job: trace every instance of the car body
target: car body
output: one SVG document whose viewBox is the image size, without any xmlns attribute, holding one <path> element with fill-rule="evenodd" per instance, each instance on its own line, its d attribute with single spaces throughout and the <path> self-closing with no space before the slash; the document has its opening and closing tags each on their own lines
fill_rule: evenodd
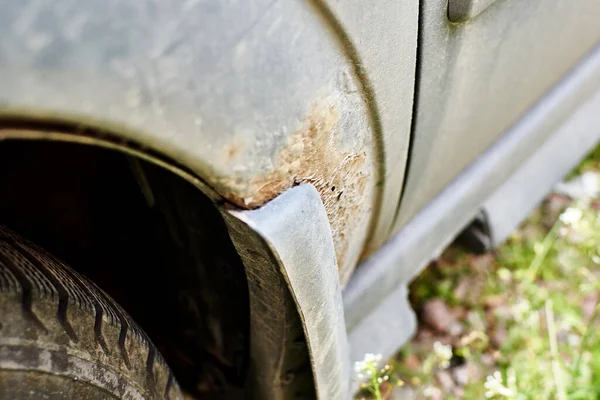
<svg viewBox="0 0 600 400">
<path fill-rule="evenodd" d="M 125 2 L 118 0 L 2 1 L 0 9 L 0 137 L 5 141 L 53 141 L 103 147 L 155 165 L 193 185 L 210 200 L 223 217 L 235 249 L 243 261 L 249 286 L 251 375 L 256 398 L 295 398 L 285 389 L 294 375 L 272 362 L 294 352 L 285 338 L 289 324 L 303 335 L 302 344 L 311 366 L 313 399 L 348 399 L 352 381 L 349 365 L 368 352 L 392 355 L 412 333 L 416 321 L 407 301 L 407 285 L 413 277 L 463 230 L 481 219 L 491 245 L 499 243 L 543 197 L 600 139 L 600 34 L 598 1 L 536 0 L 379 0 L 375 2 L 320 0 L 176 0 Z M 261 335 L 266 320 L 270 333 Z"/>
</svg>

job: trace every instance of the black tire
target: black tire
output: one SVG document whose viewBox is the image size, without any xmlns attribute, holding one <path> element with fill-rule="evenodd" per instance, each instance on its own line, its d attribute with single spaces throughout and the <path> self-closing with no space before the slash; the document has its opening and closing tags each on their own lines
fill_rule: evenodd
<svg viewBox="0 0 600 400">
<path fill-rule="evenodd" d="M 95 285 L 46 252 L 0 225 L 0 399 L 103 399 L 183 399 L 181 391 L 165 361 L 146 335 L 119 305 Z"/>
</svg>

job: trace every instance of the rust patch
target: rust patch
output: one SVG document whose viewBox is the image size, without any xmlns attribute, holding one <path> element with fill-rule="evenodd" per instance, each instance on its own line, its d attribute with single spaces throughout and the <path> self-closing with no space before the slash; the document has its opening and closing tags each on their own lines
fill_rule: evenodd
<svg viewBox="0 0 600 400">
<path fill-rule="evenodd" d="M 320 194 L 330 221 L 339 266 L 343 266 L 348 245 L 346 236 L 354 227 L 370 207 L 370 203 L 365 201 L 368 183 L 367 154 L 364 150 L 363 140 L 356 140 L 361 151 L 345 150 L 343 145 L 339 142 L 338 122 L 340 118 L 338 106 L 322 102 L 313 106 L 301 128 L 289 138 L 283 149 L 279 152 L 272 170 L 254 178 L 238 193 L 224 194 L 225 198 L 242 208 L 251 209 L 261 206 L 284 191 L 299 183 L 311 183 L 316 187 Z"/>
<path fill-rule="evenodd" d="M 228 145 L 225 149 L 224 155 L 226 162 L 231 162 L 235 160 L 240 154 L 242 151 L 243 147 L 241 143 L 235 143 Z"/>
</svg>

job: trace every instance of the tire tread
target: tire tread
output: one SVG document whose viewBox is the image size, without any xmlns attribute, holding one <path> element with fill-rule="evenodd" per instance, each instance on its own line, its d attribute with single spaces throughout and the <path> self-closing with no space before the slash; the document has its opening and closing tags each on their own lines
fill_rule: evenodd
<svg viewBox="0 0 600 400">
<path fill-rule="evenodd" d="M 166 363 L 147 335 L 113 299 L 91 282 L 45 251 L 0 225 L 0 304 L 20 296 L 21 317 L 35 329 L 39 339 L 33 343 L 41 343 L 38 350 L 43 351 L 43 340 L 51 341 L 62 334 L 66 336 L 68 344 L 54 340 L 56 344 L 67 353 L 86 354 L 86 361 L 92 361 L 105 370 L 116 373 L 145 394 L 146 398 L 182 398 L 181 394 L 172 374 Z M 81 344 L 75 328 L 87 330 L 94 339 L 94 345 L 104 356 L 100 357 L 94 348 Z M 132 346 L 145 351 L 145 362 L 133 364 L 128 349 Z M 19 337 L 9 337 L 13 342 L 17 340 L 22 347 L 34 347 L 32 341 L 24 338 L 27 327 Z M 75 321 L 69 319 L 69 313 L 78 310 L 89 316 Z M 36 309 L 35 304 L 49 306 L 55 315 L 37 315 L 44 307 Z M 111 336 L 118 339 L 113 342 L 103 333 L 107 329 L 119 333 Z M 0 324 L 0 350 L 10 341 L 4 340 L 2 328 Z M 158 371 L 166 377 L 159 382 L 155 377 Z M 63 332 L 50 332 L 51 329 L 59 329 Z M 48 323 L 49 319 L 56 320 L 52 325 Z M 2 388 L 0 384 L 0 398 L 2 398 Z M 121 362 L 125 363 L 126 369 L 123 368 Z M 87 326 L 81 326 L 83 320 Z M 0 363 L 0 372 L 4 369 Z"/>
</svg>

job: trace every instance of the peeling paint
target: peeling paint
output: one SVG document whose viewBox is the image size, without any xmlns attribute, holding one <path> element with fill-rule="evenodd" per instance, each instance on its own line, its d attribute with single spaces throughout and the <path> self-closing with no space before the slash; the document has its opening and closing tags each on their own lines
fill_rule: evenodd
<svg viewBox="0 0 600 400">
<path fill-rule="evenodd" d="M 223 182 L 229 187 L 239 189 L 235 193 L 231 192 L 224 194 L 225 198 L 241 208 L 248 209 L 257 208 L 298 183 L 309 183 L 315 186 L 320 194 L 331 224 L 339 267 L 344 266 L 348 245 L 347 236 L 351 236 L 358 223 L 367 215 L 371 208 L 369 184 L 370 179 L 368 155 L 365 150 L 364 141 L 359 138 L 350 145 L 341 143 L 342 131 L 342 123 L 339 103 L 333 102 L 328 98 L 314 104 L 298 130 L 288 137 L 287 144 L 276 154 L 272 170 L 254 177 L 248 182 Z M 225 157 L 231 159 L 232 150 L 237 148 L 233 147 L 226 149 Z M 340 270 L 341 276 L 348 272 Z"/>
</svg>

